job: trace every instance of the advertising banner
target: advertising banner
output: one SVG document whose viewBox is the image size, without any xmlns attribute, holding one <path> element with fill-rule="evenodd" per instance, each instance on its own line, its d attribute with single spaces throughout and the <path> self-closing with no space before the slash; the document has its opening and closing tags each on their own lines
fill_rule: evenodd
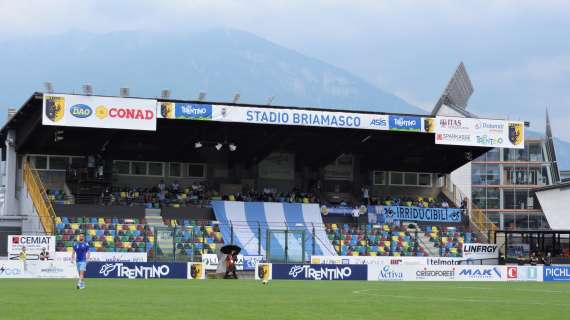
<svg viewBox="0 0 570 320">
<path fill-rule="evenodd" d="M 238 258 L 236 262 L 236 270 L 240 271 L 243 270 L 255 270 L 256 264 L 262 260 L 263 256 L 251 255 L 238 255 Z M 202 262 L 206 270 L 216 270 L 218 266 L 218 258 L 216 254 L 202 254 Z"/>
<path fill-rule="evenodd" d="M 0 260 L 0 278 L 75 278 L 78 276 L 76 266 L 68 262 L 48 261 L 26 261 L 4 260 Z"/>
<path fill-rule="evenodd" d="M 158 118 L 178 119 L 195 120 L 212 120 L 212 104 L 186 103 L 162 102 L 158 102 L 157 105 Z"/>
<path fill-rule="evenodd" d="M 188 279 L 195 280 L 201 280 L 205 279 L 205 271 L 204 264 L 199 262 L 188 262 L 187 265 L 187 275 Z"/>
<path fill-rule="evenodd" d="M 240 106 L 178 103 L 160 102 L 159 105 L 160 112 L 160 117 L 165 118 L 178 119 L 209 120 L 227 122 L 252 123 L 256 124 L 287 125 L 322 127 L 366 129 L 375 130 L 388 130 L 388 115 L 322 110 L 308 110 L 288 108 L 271 108 L 244 106 Z"/>
<path fill-rule="evenodd" d="M 507 258 L 520 259 L 528 259 L 530 254 L 530 248 L 529 244 L 509 244 L 507 248 Z"/>
<path fill-rule="evenodd" d="M 504 266 L 497 266 L 493 265 L 489 266 L 458 265 L 450 266 L 426 266 L 396 265 L 370 265 L 368 269 L 368 277 L 369 281 L 502 281 L 506 280 L 506 271 Z"/>
<path fill-rule="evenodd" d="M 389 130 L 394 131 L 411 131 L 418 132 L 422 131 L 422 122 L 420 117 L 410 116 L 403 116 L 389 115 Z"/>
<path fill-rule="evenodd" d="M 489 147 L 510 148 L 516 148 L 520 149 L 524 148 L 524 123 L 519 121 L 496 120 L 475 118 L 467 118 L 438 116 L 435 120 L 435 144 L 455 145 Z"/>
<path fill-rule="evenodd" d="M 58 94 L 44 94 L 43 99 L 42 125 L 81 127 L 141 130 L 156 131 L 156 115 L 157 101 L 152 99 L 119 98 L 109 97 L 74 95 Z"/>
<path fill-rule="evenodd" d="M 543 266 L 507 266 L 506 269 L 507 281 L 543 281 Z"/>
<path fill-rule="evenodd" d="M 51 258 L 55 253 L 55 244 L 56 246 L 55 236 L 47 236 L 25 235 L 8 235 L 8 257 L 11 259 L 18 259 L 19 254 L 23 248 L 21 247 L 26 247 L 27 259 L 30 260 L 39 260 L 39 255 L 42 251 L 45 248 Z"/>
<path fill-rule="evenodd" d="M 470 259 L 497 259 L 499 256 L 498 246 L 495 244 L 473 243 L 463 243 L 463 258 Z"/>
<path fill-rule="evenodd" d="M 570 280 L 570 266 L 544 266 L 543 269 L 543 281 L 547 282 L 551 282 L 555 281 L 560 282 L 569 282 Z"/>
<path fill-rule="evenodd" d="M 315 256 L 311 256 L 311 264 L 355 264 L 378 265 L 400 265 L 423 266 L 444 266 L 467 265 L 474 265 L 491 264 L 496 263 L 496 261 L 488 260 L 475 260 L 463 258 L 439 257 L 414 257 L 378 256 Z"/>
<path fill-rule="evenodd" d="M 162 263 L 158 262 L 154 263 L 116 262 L 91 262 L 87 264 L 86 278 L 118 278 L 141 279 L 159 279 L 163 278 L 172 279 L 188 279 L 188 267 L 187 263 Z"/>
<path fill-rule="evenodd" d="M 435 222 L 454 222 L 458 223 L 461 222 L 461 209 L 457 208 L 427 208 L 419 207 L 397 206 L 369 206 L 369 212 L 376 212 L 378 215 L 378 221 L 397 221 L 401 220 Z"/>
<path fill-rule="evenodd" d="M 90 252 L 89 261 L 92 262 L 147 262 L 147 253 L 145 252 Z M 71 252 L 56 252 L 53 256 L 53 260 L 60 261 L 66 261 L 70 262 L 72 254 Z"/>
<path fill-rule="evenodd" d="M 271 270 L 272 279 L 297 280 L 367 280 L 367 265 L 331 265 L 295 264 L 272 264 L 272 272 Z"/>
</svg>

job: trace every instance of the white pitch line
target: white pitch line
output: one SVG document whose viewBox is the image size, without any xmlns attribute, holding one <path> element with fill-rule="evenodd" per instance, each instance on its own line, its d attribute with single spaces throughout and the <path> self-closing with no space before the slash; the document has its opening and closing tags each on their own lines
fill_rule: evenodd
<svg viewBox="0 0 570 320">
<path fill-rule="evenodd" d="M 526 289 L 516 288 L 494 287 L 483 287 L 461 286 L 451 286 L 431 285 L 423 284 L 419 286 L 414 286 L 415 289 L 428 288 L 457 288 L 462 289 L 485 290 L 493 290 L 493 291 L 497 290 L 514 291 L 527 292 L 550 293 L 555 293 L 570 294 L 570 290 L 568 291 L 551 290 L 539 289 Z"/>
<path fill-rule="evenodd" d="M 545 303 L 541 302 L 527 301 L 521 302 L 521 301 L 497 300 L 489 300 L 473 298 L 469 297 L 459 298 L 433 297 L 421 297 L 421 299 L 434 301 L 457 302 L 482 303 L 503 304 L 528 305 L 549 306 L 556 306 L 569 307 L 569 304 L 565 304 Z M 399 295 L 383 294 L 367 293 L 367 291 L 378 291 L 381 289 L 367 289 L 363 290 L 357 290 L 352 292 L 355 294 L 367 295 L 369 296 L 390 298 L 405 299 L 410 299 L 418 298 L 418 296 L 410 295 Z"/>
</svg>

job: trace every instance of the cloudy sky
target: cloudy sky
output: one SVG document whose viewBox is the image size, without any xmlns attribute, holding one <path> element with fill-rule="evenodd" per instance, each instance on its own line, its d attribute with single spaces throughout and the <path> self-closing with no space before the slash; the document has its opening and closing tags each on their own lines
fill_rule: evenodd
<svg viewBox="0 0 570 320">
<path fill-rule="evenodd" d="M 318 0 L 263 1 L 259 0 L 129 1 L 77 1 L 67 0 L 35 1 L 16 1 L 0 0 L 0 41 L 13 38 L 62 33 L 77 30 L 99 33 L 128 30 L 156 32 L 184 32 L 221 27 L 235 28 L 248 31 L 281 45 L 346 69 L 383 89 L 398 95 L 411 103 L 430 110 L 459 62 L 464 62 L 474 84 L 475 92 L 470 102 L 470 110 L 480 115 L 531 121 L 533 129 L 543 130 L 545 108 L 549 107 L 555 134 L 570 141 L 570 55 L 570 1 L 528 1 L 524 0 L 462 1 Z"/>
</svg>

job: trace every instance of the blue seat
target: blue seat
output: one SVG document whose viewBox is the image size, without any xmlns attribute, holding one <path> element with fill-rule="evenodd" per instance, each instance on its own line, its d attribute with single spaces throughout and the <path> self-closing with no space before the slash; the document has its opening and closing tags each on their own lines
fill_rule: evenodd
<svg viewBox="0 0 570 320">
<path fill-rule="evenodd" d="M 99 237 L 104 236 L 104 230 L 96 230 L 96 235 Z"/>
<path fill-rule="evenodd" d="M 67 224 L 69 224 L 69 219 L 66 217 L 62 217 L 62 223 Z"/>
</svg>

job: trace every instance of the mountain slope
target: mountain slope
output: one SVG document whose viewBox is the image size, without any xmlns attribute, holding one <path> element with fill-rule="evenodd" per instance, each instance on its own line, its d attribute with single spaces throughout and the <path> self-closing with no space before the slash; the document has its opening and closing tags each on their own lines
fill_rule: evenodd
<svg viewBox="0 0 570 320">
<path fill-rule="evenodd" d="M 171 89 L 173 98 L 196 98 L 200 91 L 207 92 L 208 100 L 230 101 L 236 91 L 241 93 L 241 102 L 266 103 L 269 96 L 276 96 L 274 104 L 409 113 L 427 113 L 395 96 L 379 89 L 344 70 L 279 46 L 249 33 L 232 30 L 213 30 L 207 32 L 188 34 L 159 34 L 132 32 L 125 32 L 97 35 L 76 32 L 57 36 L 32 38 L 0 44 L 0 59 L 2 66 L 0 77 L 0 88 L 9 88 L 0 98 L 0 107 L 19 106 L 32 91 L 41 89 L 43 81 L 52 81 L 56 92 L 80 90 L 82 84 L 88 83 L 93 85 L 95 93 L 116 95 L 121 87 L 130 87 L 132 96 L 150 97 L 159 95 L 161 89 Z"/>
</svg>

